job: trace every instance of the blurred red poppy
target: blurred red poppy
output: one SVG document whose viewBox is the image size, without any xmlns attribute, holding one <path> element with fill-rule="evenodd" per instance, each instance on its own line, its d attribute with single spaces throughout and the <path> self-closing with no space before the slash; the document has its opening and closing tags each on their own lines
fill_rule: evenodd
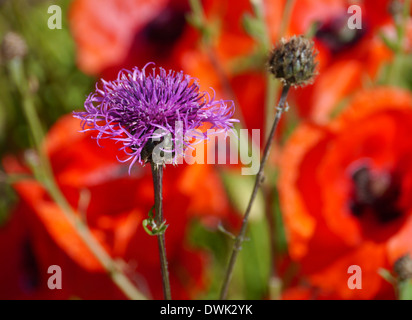
<svg viewBox="0 0 412 320">
<path fill-rule="evenodd" d="M 279 181 L 281 203 L 289 242 L 289 252 L 292 258 L 301 263 L 303 275 L 307 276 L 312 284 L 343 299 L 355 298 L 366 299 L 380 297 L 393 297 L 393 290 L 378 274 L 379 267 L 391 269 L 395 260 L 412 249 L 410 238 L 412 234 L 412 161 L 412 144 L 409 133 L 412 123 L 412 96 L 408 92 L 392 88 L 380 88 L 359 93 L 340 116 L 330 123 L 323 126 L 306 123 L 297 128 L 284 148 L 280 163 L 281 174 Z M 353 264 L 362 268 L 362 290 L 350 290 L 347 284 L 349 276 L 348 269 Z"/>
<path fill-rule="evenodd" d="M 160 30 L 159 25 L 167 23 L 169 19 L 176 19 L 184 13 L 175 13 L 174 7 L 169 9 L 168 5 L 172 5 L 172 1 L 164 0 L 133 0 L 129 1 L 107 0 L 76 0 L 71 4 L 69 17 L 71 30 L 77 45 L 77 59 L 79 67 L 88 74 L 99 74 L 110 68 L 115 68 L 119 65 L 127 66 L 129 57 L 138 61 L 141 55 L 146 55 L 158 45 L 164 45 L 165 30 Z M 141 40 L 138 50 L 133 50 L 134 55 L 129 55 L 135 39 Z M 173 4 L 179 2 L 173 0 Z"/>
<path fill-rule="evenodd" d="M 76 43 L 78 64 L 81 69 L 88 73 L 114 77 L 119 69 L 145 65 L 149 60 L 167 68 L 180 69 L 200 79 L 201 83 L 214 87 L 220 96 L 230 99 L 236 99 L 245 119 L 246 128 L 263 128 L 264 118 L 265 70 L 245 70 L 240 73 L 232 68 L 236 59 L 249 56 L 254 53 L 257 44 L 242 27 L 243 15 L 253 13 L 249 0 L 237 1 L 235 6 L 231 1 L 202 0 L 208 26 L 213 30 L 212 49 L 206 49 L 200 45 L 200 33 L 187 23 L 185 15 L 189 12 L 188 2 L 183 0 L 135 0 L 131 1 L 105 0 L 96 5 L 95 0 L 77 0 L 72 3 L 70 13 L 70 25 Z M 286 35 L 306 34 L 315 22 L 318 28 L 314 38 L 319 53 L 320 74 L 314 85 L 292 92 L 290 101 L 295 101 L 301 116 L 312 118 L 320 122 L 326 121 L 342 99 L 353 93 L 369 79 L 375 80 L 382 65 L 392 59 L 392 54 L 380 38 L 379 29 L 394 25 L 389 10 L 390 0 L 365 0 L 358 4 L 362 11 L 362 28 L 353 30 L 348 27 L 348 21 L 353 13 L 348 13 L 348 9 L 353 3 L 348 0 L 304 0 L 294 3 Z M 285 0 L 266 0 L 264 13 L 271 39 L 273 43 L 279 40 Z M 228 84 L 232 84 L 234 97 L 228 88 Z M 222 81 L 222 76 L 229 78 Z"/>
<path fill-rule="evenodd" d="M 301 116 L 309 117 L 319 122 L 324 122 L 328 120 L 335 109 L 342 100 L 364 86 L 365 82 L 376 79 L 381 67 L 392 60 L 393 55 L 390 49 L 386 47 L 380 37 L 379 32 L 384 26 L 393 25 L 392 18 L 389 12 L 390 1 L 386 0 L 375 1 L 366 0 L 356 4 L 358 9 L 348 12 L 348 8 L 355 3 L 347 0 L 304 0 L 295 3 L 294 9 L 292 13 L 289 34 L 304 34 L 308 32 L 313 24 L 318 24 L 314 39 L 318 52 L 319 68 L 319 75 L 314 85 L 295 92 L 295 97 Z M 361 21 L 361 28 L 350 29 L 348 24 L 350 17 L 359 14 L 357 22 Z"/>
<path fill-rule="evenodd" d="M 336 300 L 337 298 L 336 296 L 330 295 L 325 295 L 321 290 L 309 286 L 305 286 L 301 285 L 303 286 L 295 286 L 288 288 L 282 293 L 281 298 L 283 300 Z"/>
<path fill-rule="evenodd" d="M 362 28 L 353 30 L 348 27 L 348 21 L 352 14 L 348 13 L 348 9 L 353 3 L 347 0 L 303 0 L 294 2 L 289 25 L 284 35 L 307 34 L 313 25 L 317 23 L 317 30 L 313 38 L 318 52 L 319 75 L 313 85 L 291 92 L 289 101 L 296 104 L 300 116 L 322 122 L 327 121 L 343 99 L 363 86 L 368 79 L 375 79 L 384 64 L 390 62 L 393 55 L 380 38 L 379 32 L 382 27 L 394 26 L 388 10 L 389 0 L 381 0 L 377 9 L 375 1 L 364 0 L 360 5 L 362 15 Z M 221 20 L 221 30 L 214 42 L 214 55 L 223 72 L 227 76 L 245 120 L 246 128 L 256 128 L 263 129 L 265 94 L 266 96 L 265 69 L 251 70 L 247 68 L 239 73 L 233 68 L 235 60 L 253 55 L 256 43 L 241 27 L 243 15 L 251 12 L 250 4 L 240 1 L 235 9 L 231 6 L 225 11 L 225 5 L 218 2 L 215 7 L 221 9 L 213 11 L 213 6 L 205 6 L 207 15 Z M 182 66 L 196 76 L 207 79 L 215 87 L 224 91 L 224 84 L 211 59 L 196 47 L 189 50 L 187 46 L 181 55 L 188 58 L 182 60 Z M 269 0 L 264 2 L 265 8 L 265 17 L 272 43 L 276 43 L 279 40 L 283 16 L 285 0 Z"/>
<path fill-rule="evenodd" d="M 149 296 L 157 299 L 162 297 L 162 288 L 156 239 L 146 234 L 142 227 L 142 223 L 153 204 L 153 189 L 150 167 L 135 166 L 131 176 L 128 175 L 128 167 L 119 163 L 116 158 L 118 146 L 108 140 L 100 142 L 103 148 L 98 147 L 90 134 L 79 134 L 79 121 L 69 115 L 58 121 L 48 134 L 46 144 L 55 176 L 59 186 L 72 207 L 83 215 L 92 233 L 113 258 L 120 258 L 128 263 L 128 272 L 140 290 Z M 123 298 L 122 294 L 112 285 L 107 285 L 110 281 L 103 271 L 100 265 L 67 220 L 57 204 L 53 202 L 40 184 L 33 180 L 24 180 L 13 185 L 21 198 L 21 203 L 11 221 L 25 217 L 30 223 L 22 223 L 23 231 L 16 231 L 22 233 L 27 229 L 30 236 L 26 236 L 38 269 L 41 276 L 38 281 L 44 287 L 44 278 L 47 274 L 47 267 L 52 264 L 59 264 L 67 280 L 58 297 L 69 297 L 76 296 L 84 299 L 103 298 Z M 165 218 L 170 226 L 166 233 L 166 243 L 174 298 L 181 299 L 192 297 L 207 285 L 205 269 L 208 255 L 190 247 L 185 238 L 191 220 L 197 217 L 215 228 L 221 219 L 226 218 L 230 210 L 220 178 L 211 166 L 182 166 L 166 168 L 164 180 L 164 204 Z M 15 157 L 8 157 L 3 160 L 5 169 L 10 173 L 28 172 Z M 12 256 L 18 256 L 25 247 L 16 245 Z M 7 250 L 5 242 L 1 242 L 0 251 Z M 8 293 L 1 288 L 0 294 L 7 297 Z M 17 230 L 19 222 L 14 221 L 14 225 Z M 95 286 L 94 281 L 101 283 Z"/>
</svg>

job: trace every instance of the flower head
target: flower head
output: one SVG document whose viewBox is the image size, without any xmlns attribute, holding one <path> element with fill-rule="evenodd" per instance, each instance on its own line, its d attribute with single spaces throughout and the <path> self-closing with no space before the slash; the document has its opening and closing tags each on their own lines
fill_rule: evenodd
<svg viewBox="0 0 412 320">
<path fill-rule="evenodd" d="M 274 76 L 282 81 L 285 85 L 294 86 L 305 86 L 312 83 L 316 73 L 317 64 L 315 60 L 316 55 L 314 51 L 314 45 L 313 41 L 307 39 L 302 36 L 294 36 L 287 40 L 283 37 L 278 45 L 273 50 L 270 54 L 268 62 L 268 69 Z"/>
<path fill-rule="evenodd" d="M 1 43 L 0 54 L 0 58 L 5 61 L 9 61 L 15 58 L 19 58 L 20 59 L 24 57 L 27 53 L 27 45 L 25 41 L 19 34 L 12 32 L 8 32 L 4 37 Z"/>
<path fill-rule="evenodd" d="M 412 96 L 409 92 L 396 88 L 377 87 L 373 89 L 360 91 L 342 112 L 330 122 L 323 125 L 307 122 L 297 128 L 284 147 L 280 161 L 279 192 L 285 228 L 288 236 L 288 248 L 291 258 L 300 263 L 301 276 L 305 276 L 314 287 L 343 299 L 393 298 L 393 290 L 378 273 L 379 268 L 391 269 L 399 257 L 412 253 L 411 237 L 412 233 L 412 173 L 411 158 L 412 142 L 407 133 L 412 125 Z M 366 290 L 353 290 L 348 287 L 346 275 L 350 265 L 356 265 L 362 268 L 362 280 Z M 402 269 L 409 266 L 400 261 L 394 271 Z M 412 272 L 402 270 L 402 279 Z"/>
<path fill-rule="evenodd" d="M 412 260 L 409 254 L 407 253 L 396 260 L 394 264 L 394 270 L 397 275 L 398 276 L 400 281 L 402 281 L 407 280 L 412 278 Z"/>
<path fill-rule="evenodd" d="M 132 71 L 126 70 L 120 71 L 117 79 L 113 81 L 102 80 L 102 89 L 96 86 L 96 90 L 87 97 L 84 106 L 86 111 L 74 113 L 74 116 L 82 120 L 83 131 L 94 130 L 98 131 L 97 139 L 112 139 L 123 144 L 121 148 L 128 156 L 123 162 L 131 160 L 130 169 L 137 160 L 143 164 L 150 161 L 152 152 L 158 144 L 167 140 L 171 143 L 171 147 L 162 151 L 175 155 L 178 143 L 181 147 L 190 146 L 191 138 L 206 139 L 206 134 L 195 130 L 206 124 L 210 125 L 209 129 L 217 129 L 221 131 L 228 131 L 237 120 L 232 119 L 234 112 L 234 105 L 232 101 L 217 100 L 207 92 L 201 91 L 197 80 L 181 72 L 177 73 L 171 70 L 167 72 L 162 68 L 153 68 L 153 72 L 146 74 L 145 70 L 149 63 L 141 70 L 136 67 Z"/>
</svg>

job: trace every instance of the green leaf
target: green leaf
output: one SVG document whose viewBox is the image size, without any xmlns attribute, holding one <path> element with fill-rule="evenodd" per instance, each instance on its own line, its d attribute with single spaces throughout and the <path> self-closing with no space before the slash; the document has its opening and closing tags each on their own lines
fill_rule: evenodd
<svg viewBox="0 0 412 320">
<path fill-rule="evenodd" d="M 396 283 L 396 279 L 395 278 L 391 273 L 389 270 L 382 268 L 381 267 L 378 271 L 378 273 L 382 278 L 388 282 L 393 285 Z"/>
<path fill-rule="evenodd" d="M 242 265 L 241 263 L 243 275 L 244 291 L 245 299 L 262 299 L 267 294 L 270 275 L 271 260 L 270 247 L 269 243 L 270 241 L 266 218 L 258 221 L 251 221 L 247 235 L 251 240 L 244 242 L 242 246 L 243 248 L 240 253 Z"/>
<path fill-rule="evenodd" d="M 155 205 L 153 205 L 150 210 L 149 209 L 148 215 L 150 219 L 153 219 L 154 217 L 153 210 L 154 212 Z"/>
<path fill-rule="evenodd" d="M 381 39 L 388 48 L 394 52 L 396 52 L 397 48 L 397 44 L 386 36 L 383 32 L 379 32 L 379 35 Z"/>
<path fill-rule="evenodd" d="M 261 41 L 265 39 L 265 30 L 260 20 L 248 13 L 247 13 L 242 16 L 242 25 L 245 31 L 253 38 L 258 41 Z"/>
<path fill-rule="evenodd" d="M 230 232 L 220 223 L 218 226 L 218 230 L 222 233 L 229 237 L 230 239 L 235 240 L 236 238 L 237 237 Z"/>
<path fill-rule="evenodd" d="M 265 207 L 263 194 L 259 191 L 254 202 L 250 213 L 248 230 L 246 235 L 250 240 L 243 242 L 239 257 L 239 261 L 235 267 L 230 295 L 234 299 L 261 299 L 268 290 L 268 282 L 270 271 L 270 256 L 269 237 L 267 223 L 265 216 Z M 229 197 L 231 201 L 243 216 L 247 206 L 254 186 L 256 176 L 242 176 L 236 172 L 222 171 L 222 178 Z M 236 283 L 236 287 L 232 285 Z"/>
<path fill-rule="evenodd" d="M 154 215 L 153 213 L 154 209 L 154 205 L 149 211 L 148 214 L 149 218 L 142 221 L 142 225 L 148 235 L 153 236 L 161 235 L 165 233 L 165 232 L 168 227 L 168 225 L 166 225 L 166 221 L 163 221 L 158 227 L 154 219 Z"/>
<path fill-rule="evenodd" d="M 238 211 L 242 214 L 244 213 L 247 207 L 254 185 L 256 176 L 243 176 L 233 172 L 226 171 L 222 171 L 222 176 L 225 187 L 229 197 L 231 201 L 235 206 Z M 264 198 L 260 190 L 259 191 L 251 209 L 249 221 L 253 221 L 260 220 L 264 217 Z"/>
</svg>

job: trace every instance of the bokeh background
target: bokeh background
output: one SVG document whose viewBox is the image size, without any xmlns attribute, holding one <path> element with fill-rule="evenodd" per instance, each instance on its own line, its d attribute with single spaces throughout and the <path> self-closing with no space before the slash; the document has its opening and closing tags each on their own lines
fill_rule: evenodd
<svg viewBox="0 0 412 320">
<path fill-rule="evenodd" d="M 260 141 L 253 141 L 262 147 L 273 119 L 281 85 L 266 72 L 266 62 L 269 51 L 281 37 L 304 34 L 315 41 L 319 73 L 313 85 L 292 90 L 288 99 L 290 109 L 283 117 L 265 173 L 264 184 L 252 211 L 247 240 L 243 245 L 229 292 L 230 299 L 399 299 L 411 297 L 411 263 L 406 256 L 412 252 L 412 94 L 412 29 L 410 1 L 380 0 L 96 0 L 1 0 L 0 5 L 0 36 L 2 40 L 0 78 L 0 299 L 123 299 L 129 297 L 96 257 L 90 243 L 106 252 L 104 260 L 112 263 L 127 280 L 148 298 L 162 299 L 162 289 L 156 240 L 145 233 L 142 224 L 154 202 L 150 168 L 137 166 L 128 175 L 128 166 L 117 161 L 118 147 L 105 140 L 101 149 L 92 138 L 93 133 L 79 133 L 80 125 L 70 112 L 81 110 L 85 99 L 100 78 L 113 80 L 121 68 L 143 67 L 149 61 L 167 69 L 181 70 L 198 79 L 204 91 L 213 86 L 217 97 L 235 101 L 239 128 L 260 129 Z M 233 242 L 229 233 L 236 234 L 254 182 L 254 176 L 241 176 L 240 165 L 182 165 L 165 169 L 164 208 L 167 224 L 166 241 L 173 297 L 177 299 L 217 299 Z M 62 290 L 50 290 L 47 285 L 50 265 L 59 265 L 62 271 Z M 361 8 L 362 29 L 348 29 L 348 8 L 354 3 Z M 48 29 L 48 21 L 53 14 L 47 11 L 52 4 L 62 8 L 62 29 Z M 348 267 L 358 265 L 362 271 L 362 289 L 350 289 Z M 70 216 L 78 218 L 81 224 L 70 224 Z"/>
</svg>

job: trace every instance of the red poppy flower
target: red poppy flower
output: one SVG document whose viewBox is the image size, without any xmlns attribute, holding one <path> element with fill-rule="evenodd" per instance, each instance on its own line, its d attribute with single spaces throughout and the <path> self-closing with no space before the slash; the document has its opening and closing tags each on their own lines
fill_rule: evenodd
<svg viewBox="0 0 412 320">
<path fill-rule="evenodd" d="M 393 297 L 393 291 L 378 274 L 378 268 L 391 268 L 395 260 L 412 249 L 410 238 L 412 234 L 412 204 L 411 200 L 412 186 L 412 144 L 409 134 L 412 123 L 412 96 L 401 89 L 379 88 L 358 94 L 343 113 L 331 123 L 323 126 L 306 123 L 297 128 L 286 145 L 281 158 L 279 186 L 284 217 L 289 243 L 289 252 L 292 258 L 302 264 L 302 273 L 310 279 L 311 283 L 342 298 Z M 348 267 L 356 264 L 362 268 L 363 290 L 352 290 L 347 287 Z"/>
<path fill-rule="evenodd" d="M 385 46 L 378 33 L 381 28 L 389 24 L 393 25 L 388 8 L 389 0 L 375 1 L 366 0 L 356 5 L 361 9 L 361 29 L 350 29 L 348 25 L 349 18 L 355 13 L 348 13 L 348 8 L 354 3 L 346 0 L 331 1 L 327 0 L 316 1 L 305 0 L 295 4 L 290 24 L 289 34 L 307 33 L 312 24 L 317 23 L 318 29 L 314 36 L 316 47 L 319 53 L 318 57 L 320 64 L 319 75 L 314 85 L 297 91 L 295 96 L 301 115 L 311 118 L 319 122 L 326 122 L 339 102 L 363 86 L 366 79 L 375 79 L 382 65 L 391 61 L 392 57 L 391 51 Z"/>
<path fill-rule="evenodd" d="M 150 167 L 135 166 L 129 177 L 127 165 L 120 165 L 116 158 L 118 146 L 108 140 L 100 142 L 103 148 L 98 147 L 89 134 L 79 134 L 79 121 L 68 115 L 56 123 L 47 136 L 46 146 L 57 182 L 72 208 L 79 209 L 94 236 L 113 258 L 120 258 L 128 263 L 128 272 L 132 277 L 138 288 L 150 297 L 162 298 L 162 288 L 157 245 L 157 241 L 143 230 L 142 223 L 153 204 L 153 189 Z M 164 185 L 164 206 L 165 218 L 170 226 L 166 233 L 166 243 L 174 298 L 179 299 L 191 297 L 207 285 L 205 270 L 207 259 L 206 254 L 190 247 L 185 238 L 191 220 L 196 217 L 213 226 L 228 215 L 229 207 L 220 179 L 211 166 L 181 166 L 165 170 Z M 105 286 L 110 281 L 103 271 L 100 265 L 67 220 L 57 204 L 53 202 L 39 183 L 33 180 L 25 180 L 15 184 L 15 188 L 20 196 L 25 209 L 19 212 L 31 222 L 28 226 L 33 240 L 34 256 L 39 260 L 41 275 L 46 275 L 47 267 L 52 264 L 59 264 L 66 276 L 64 297 L 76 296 L 87 299 L 98 298 L 123 298 L 122 294 L 112 285 Z M 4 159 L 4 166 L 9 173 L 28 172 L 13 156 Z M 100 281 L 101 285 L 95 286 L 94 281 Z"/>
<path fill-rule="evenodd" d="M 313 118 L 320 123 L 326 121 L 340 101 L 363 86 L 365 79 L 375 79 L 382 65 L 391 60 L 392 54 L 380 38 L 378 32 L 381 27 L 394 24 L 387 10 L 389 1 L 381 0 L 377 9 L 375 1 L 366 0 L 360 4 L 362 12 L 362 29 L 348 29 L 348 21 L 351 16 L 348 12 L 351 2 L 346 0 L 304 0 L 294 3 L 287 35 L 306 34 L 314 22 L 318 23 L 318 30 L 314 37 L 316 47 L 319 53 L 320 73 L 314 85 L 291 92 L 289 101 L 296 103 L 300 116 Z M 215 49 L 216 57 L 228 77 L 245 120 L 247 128 L 263 128 L 264 118 L 265 70 L 244 72 L 237 74 L 230 68 L 236 58 L 248 56 L 254 51 L 255 43 L 247 33 L 240 28 L 243 15 L 251 12 L 251 8 L 241 0 L 234 11 L 233 6 L 229 7 L 226 14 L 223 8 L 227 8 L 222 4 L 216 4 L 218 14 L 213 15 L 214 11 L 206 6 L 206 13 L 221 20 L 222 28 L 216 40 Z M 183 67 L 192 73 L 208 79 L 217 88 L 222 85 L 212 63 L 205 53 L 195 47 L 190 50 L 186 47 L 183 54 L 188 58 L 183 60 Z M 273 43 L 278 42 L 285 0 L 265 1 L 265 20 Z M 226 25 L 238 26 L 230 28 Z"/>
<path fill-rule="evenodd" d="M 115 75 L 119 69 L 145 65 L 149 60 L 167 68 L 174 68 L 173 54 L 175 45 L 187 26 L 185 15 L 188 10 L 188 2 L 183 0 L 132 0 L 128 1 L 118 0 L 76 0 L 71 4 L 69 17 L 71 30 L 76 44 L 78 65 L 85 73 L 96 74 Z"/>
<path fill-rule="evenodd" d="M 321 290 L 309 286 L 305 286 L 301 285 L 303 286 L 296 286 L 288 288 L 282 293 L 281 298 L 283 300 L 337 300 L 337 297 L 332 295 L 325 295 Z"/>
</svg>

